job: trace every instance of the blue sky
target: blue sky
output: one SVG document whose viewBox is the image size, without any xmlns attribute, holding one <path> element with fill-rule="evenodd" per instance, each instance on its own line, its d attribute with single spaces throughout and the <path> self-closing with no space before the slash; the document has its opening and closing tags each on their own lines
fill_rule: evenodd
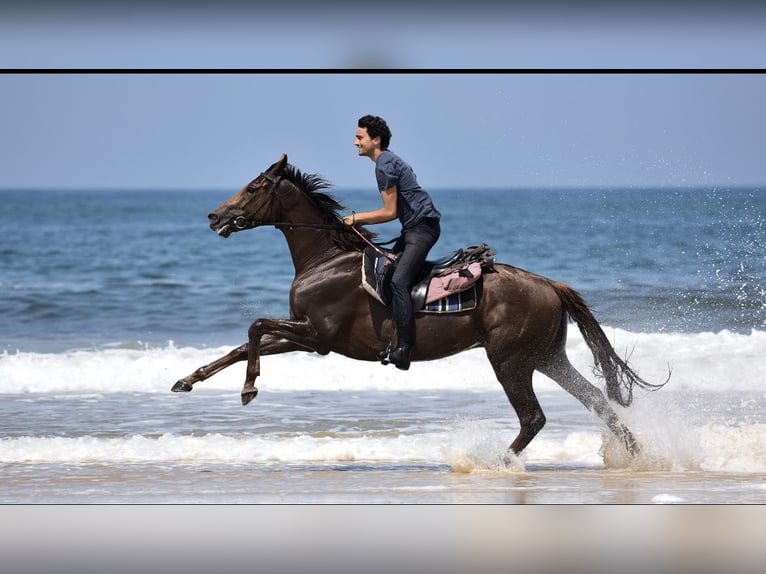
<svg viewBox="0 0 766 574">
<path fill-rule="evenodd" d="M 731 12 L 674 7 L 610 12 L 591 4 L 576 10 L 553 3 L 548 10 L 477 10 L 460 14 L 429 11 L 426 5 L 416 5 L 406 18 L 385 10 L 357 12 L 340 6 L 318 13 L 317 4 L 290 3 L 266 10 L 231 5 L 229 11 L 215 12 L 194 3 L 177 12 L 178 3 L 137 5 L 49 4 L 34 2 L 0 10 L 0 62 L 25 72 L 0 74 L 0 188 L 130 188 L 229 189 L 241 186 L 284 153 L 302 170 L 321 173 L 340 189 L 372 186 L 372 162 L 358 157 L 352 143 L 358 117 L 369 112 L 386 117 L 393 131 L 391 148 L 411 163 L 425 187 L 725 186 L 766 184 L 766 165 L 763 140 L 766 133 L 766 74 L 722 73 L 728 69 L 762 66 L 766 45 L 762 10 L 735 3 Z M 161 68 L 257 68 L 253 73 L 123 74 L 126 68 L 150 70 Z M 677 67 L 700 69 L 700 73 L 637 73 L 630 68 L 651 68 L 658 72 Z M 565 73 L 569 67 L 593 69 L 621 67 L 626 73 Z M 515 72 L 455 73 L 454 68 L 516 68 Z M 361 73 L 353 68 L 372 65 L 399 69 Z M 111 68 L 115 73 L 77 74 L 92 68 Z M 74 72 L 51 74 L 55 68 L 75 68 Z"/>
</svg>

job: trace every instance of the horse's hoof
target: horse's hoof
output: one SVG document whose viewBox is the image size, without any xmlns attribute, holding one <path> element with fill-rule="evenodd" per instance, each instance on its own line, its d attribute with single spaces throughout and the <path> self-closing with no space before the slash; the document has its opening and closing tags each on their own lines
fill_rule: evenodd
<svg viewBox="0 0 766 574">
<path fill-rule="evenodd" d="M 509 448 L 500 459 L 498 463 L 498 470 L 512 472 L 521 472 L 525 471 L 524 464 L 519 457 L 519 455 Z"/>
<path fill-rule="evenodd" d="M 249 404 L 258 394 L 258 388 L 252 388 L 254 389 L 243 390 L 241 393 L 241 397 L 242 405 L 245 406 Z"/>
<path fill-rule="evenodd" d="M 631 457 L 638 458 L 641 454 L 642 450 L 641 446 L 630 431 L 624 428 L 623 442 L 627 451 Z"/>
<path fill-rule="evenodd" d="M 178 380 L 174 385 L 171 390 L 173 392 L 191 392 L 193 387 L 190 383 Z"/>
</svg>

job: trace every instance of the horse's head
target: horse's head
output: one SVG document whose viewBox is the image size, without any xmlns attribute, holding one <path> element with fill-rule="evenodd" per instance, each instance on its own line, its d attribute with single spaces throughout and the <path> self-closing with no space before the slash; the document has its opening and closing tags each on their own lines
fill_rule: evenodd
<svg viewBox="0 0 766 574">
<path fill-rule="evenodd" d="M 274 211 L 277 202 L 272 201 L 281 182 L 283 170 L 287 164 L 287 154 L 282 154 L 281 158 L 236 194 L 208 215 L 211 230 L 223 237 L 228 237 L 231 233 L 276 221 Z"/>
</svg>

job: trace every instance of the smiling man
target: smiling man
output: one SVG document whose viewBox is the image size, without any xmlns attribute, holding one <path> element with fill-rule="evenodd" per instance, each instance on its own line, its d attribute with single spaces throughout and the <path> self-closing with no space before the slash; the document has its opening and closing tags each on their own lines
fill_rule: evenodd
<svg viewBox="0 0 766 574">
<path fill-rule="evenodd" d="M 384 223 L 398 218 L 402 226 L 401 234 L 393 249 L 397 256 L 396 267 L 391 280 L 393 317 L 397 334 L 397 345 L 388 358 L 399 369 L 406 370 L 410 367 L 412 349 L 414 342 L 414 322 L 410 290 L 432 247 L 440 236 L 440 214 L 433 204 L 431 196 L 419 185 L 415 174 L 410 165 L 388 149 L 392 132 L 384 120 L 378 116 L 366 115 L 359 119 L 354 144 L 358 149 L 359 156 L 368 157 L 375 163 L 375 174 L 383 205 L 377 210 L 359 213 L 344 218 L 345 225 Z"/>
</svg>

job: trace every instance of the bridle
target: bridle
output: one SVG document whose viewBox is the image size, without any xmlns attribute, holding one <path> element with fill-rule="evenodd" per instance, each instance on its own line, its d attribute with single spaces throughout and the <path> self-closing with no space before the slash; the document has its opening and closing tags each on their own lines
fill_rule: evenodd
<svg viewBox="0 0 766 574">
<path fill-rule="evenodd" d="M 349 227 L 341 224 L 296 223 L 291 221 L 277 222 L 265 222 L 260 220 L 247 218 L 243 216 L 238 216 L 231 221 L 231 225 L 240 231 L 263 226 L 272 226 L 277 228 L 286 227 L 290 229 L 297 228 L 308 228 L 330 230 L 345 232 L 353 232 L 359 237 L 369 246 L 382 255 L 388 255 L 379 247 L 395 242 L 398 238 L 389 241 L 384 243 L 373 243 L 366 237 L 353 225 Z M 277 191 L 285 175 L 280 171 L 275 178 L 265 172 L 261 173 L 257 179 L 262 178 L 271 184 L 269 191 L 252 212 L 256 213 L 265 205 L 277 197 Z"/>
<path fill-rule="evenodd" d="M 253 213 L 258 213 L 262 207 L 271 201 L 276 195 L 277 190 L 283 178 L 281 171 L 276 178 L 275 178 L 264 172 L 256 179 L 264 179 L 269 182 L 271 186 L 268 192 L 253 211 Z M 243 216 L 238 216 L 230 222 L 237 230 L 242 230 L 254 228 L 259 226 L 268 225 L 264 222 L 256 219 L 250 219 Z"/>
<path fill-rule="evenodd" d="M 231 224 L 239 231 L 263 226 L 286 227 L 291 229 L 296 228 L 309 228 L 348 231 L 349 229 L 343 225 L 333 224 L 301 223 L 295 223 L 291 221 L 279 222 L 265 222 L 260 220 L 247 218 L 243 216 L 238 216 L 232 220 Z M 253 213 L 257 213 L 265 205 L 277 197 L 277 191 L 285 175 L 280 171 L 275 178 L 265 172 L 261 173 L 257 179 L 263 178 L 272 185 L 268 192 L 253 211 Z"/>
</svg>

